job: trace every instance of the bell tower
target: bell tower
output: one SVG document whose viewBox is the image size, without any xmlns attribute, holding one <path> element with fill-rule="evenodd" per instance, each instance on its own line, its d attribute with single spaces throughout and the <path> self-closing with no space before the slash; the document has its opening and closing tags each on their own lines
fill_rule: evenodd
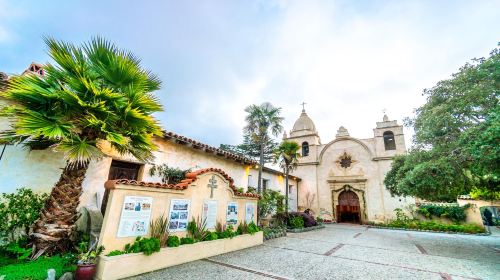
<svg viewBox="0 0 500 280">
<path fill-rule="evenodd" d="M 376 122 L 376 128 L 374 129 L 375 149 L 376 157 L 393 157 L 393 156 L 406 153 L 406 149 L 404 136 L 403 131 L 403 126 L 398 124 L 396 120 L 390 120 L 388 116 L 385 113 L 382 122 Z"/>
<path fill-rule="evenodd" d="M 285 132 L 282 140 L 292 141 L 296 142 L 301 148 L 300 152 L 301 156 L 299 159 L 299 163 L 316 162 L 318 149 L 321 144 L 320 138 L 313 121 L 307 114 L 304 107 L 305 103 L 302 103 L 303 108 L 301 114 L 294 124 L 293 128 L 290 132 L 288 137 Z"/>
</svg>

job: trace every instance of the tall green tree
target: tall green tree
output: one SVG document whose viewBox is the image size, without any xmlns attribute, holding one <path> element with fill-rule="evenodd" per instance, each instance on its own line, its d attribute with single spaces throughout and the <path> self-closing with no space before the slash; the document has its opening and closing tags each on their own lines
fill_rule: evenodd
<svg viewBox="0 0 500 280">
<path fill-rule="evenodd" d="M 260 144 L 253 141 L 251 136 L 247 134 L 244 135 L 243 143 L 236 145 L 221 144 L 220 148 L 227 151 L 247 157 L 256 161 L 260 161 L 260 154 L 261 150 L 260 148 Z M 269 139 L 265 144 L 263 152 L 264 164 L 269 163 L 274 161 L 274 151 L 277 147 L 278 143 L 272 139 Z"/>
<path fill-rule="evenodd" d="M 280 116 L 281 108 L 275 107 L 270 103 L 266 102 L 259 105 L 250 105 L 244 110 L 247 114 L 246 119 L 247 124 L 244 128 L 244 134 L 249 135 L 251 138 L 252 143 L 258 144 L 259 148 L 259 162 L 258 185 L 258 193 L 261 193 L 262 187 L 262 169 L 265 161 L 264 152 L 266 146 L 271 140 L 271 135 L 278 137 L 283 130 L 283 126 L 281 124 L 284 118 Z"/>
<path fill-rule="evenodd" d="M 131 53 L 120 49 L 104 39 L 98 37 L 81 46 L 77 46 L 50 38 L 45 39 L 49 54 L 55 63 L 44 65 L 45 75 L 41 76 L 32 74 L 13 77 L 9 80 L 7 90 L 0 95 L 12 105 L 3 109 L 4 114 L 11 118 L 12 126 L 10 130 L 1 132 L 2 139 L 25 146 L 30 149 L 40 149 L 51 148 L 62 153 L 67 161 L 60 178 L 54 187 L 38 219 L 35 223 L 32 235 L 37 254 L 63 252 L 71 246 L 77 215 L 77 208 L 82 190 L 82 184 L 90 161 L 103 157 L 102 147 L 110 147 L 122 154 L 131 154 L 141 161 L 148 162 L 153 158 L 152 152 L 156 147 L 153 142 L 153 135 L 161 135 L 162 130 L 151 114 L 162 110 L 162 106 L 152 92 L 160 89 L 160 81 L 155 75 L 141 67 L 139 59 Z"/>
<path fill-rule="evenodd" d="M 288 203 L 289 197 L 288 199 L 289 189 L 289 173 L 297 167 L 298 163 L 298 159 L 300 155 L 299 151 L 301 147 L 296 142 L 288 141 L 283 141 L 278 147 L 275 151 L 275 160 L 280 166 L 283 170 L 285 174 L 285 210 L 288 214 Z"/>
<path fill-rule="evenodd" d="M 473 59 L 471 63 L 467 63 L 449 79 L 438 82 L 432 89 L 423 90 L 428 102 L 417 109 L 415 117 L 406 120 L 406 124 L 414 127 L 415 132 L 413 149 L 405 156 L 401 156 L 395 160 L 385 179 L 386 187 L 395 195 L 410 195 L 430 200 L 454 201 L 458 195 L 470 193 L 474 189 L 481 190 L 494 196 L 500 192 L 500 52 L 498 48 L 491 52 L 488 58 Z"/>
</svg>

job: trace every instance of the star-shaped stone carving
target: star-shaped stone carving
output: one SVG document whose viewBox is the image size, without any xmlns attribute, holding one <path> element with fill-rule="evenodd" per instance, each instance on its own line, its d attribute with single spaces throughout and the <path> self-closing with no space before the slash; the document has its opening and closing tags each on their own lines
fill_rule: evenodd
<svg viewBox="0 0 500 280">
<path fill-rule="evenodd" d="M 352 160 L 352 157 L 345 152 L 344 153 L 344 154 L 340 156 L 338 160 L 335 162 L 338 164 L 343 168 L 346 169 L 350 167 L 351 167 L 352 164 L 356 162 L 357 161 Z"/>
</svg>

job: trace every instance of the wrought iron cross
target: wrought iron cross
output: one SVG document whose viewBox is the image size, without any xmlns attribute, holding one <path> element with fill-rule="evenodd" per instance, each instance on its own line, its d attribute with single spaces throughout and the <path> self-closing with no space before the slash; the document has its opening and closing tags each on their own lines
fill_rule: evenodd
<svg viewBox="0 0 500 280">
<path fill-rule="evenodd" d="M 301 105 L 303 106 L 303 110 L 305 110 L 305 105 L 308 103 L 302 102 Z"/>
<path fill-rule="evenodd" d="M 217 179 L 216 181 L 215 176 L 214 174 L 210 180 L 209 178 L 209 185 L 208 183 L 207 187 L 211 188 L 211 194 L 210 198 L 213 198 L 213 191 L 216 187 L 217 189 Z"/>
</svg>

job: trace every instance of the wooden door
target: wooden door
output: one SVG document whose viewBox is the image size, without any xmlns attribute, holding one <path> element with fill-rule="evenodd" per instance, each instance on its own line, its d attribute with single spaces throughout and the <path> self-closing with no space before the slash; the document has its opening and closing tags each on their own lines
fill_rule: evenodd
<svg viewBox="0 0 500 280">
<path fill-rule="evenodd" d="M 342 222 L 351 222 L 360 223 L 360 208 L 359 199 L 356 193 L 352 191 L 344 191 L 339 194 L 338 200 L 337 211 L 337 221 Z"/>
<path fill-rule="evenodd" d="M 108 180 L 127 179 L 132 180 L 138 180 L 140 168 L 142 167 L 142 165 L 133 163 L 119 161 L 113 160 L 111 164 L 109 173 Z M 104 215 L 107 204 L 109 194 L 109 190 L 106 189 L 104 195 L 101 206 L 101 213 Z"/>
</svg>

